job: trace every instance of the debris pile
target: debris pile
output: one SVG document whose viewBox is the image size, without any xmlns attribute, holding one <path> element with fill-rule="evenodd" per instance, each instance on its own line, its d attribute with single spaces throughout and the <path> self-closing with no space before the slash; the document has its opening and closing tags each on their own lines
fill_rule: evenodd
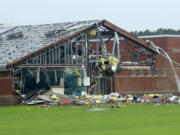
<svg viewBox="0 0 180 135">
<path fill-rule="evenodd" d="M 24 103 L 29 105 L 36 104 L 56 105 L 86 105 L 103 104 L 122 103 L 160 103 L 158 104 L 172 103 L 176 104 L 180 103 L 180 97 L 170 94 L 144 94 L 143 96 L 139 96 L 128 94 L 124 96 L 121 95 L 117 93 L 112 93 L 108 95 L 91 95 L 87 94 L 82 96 L 64 95 L 55 93 L 51 91 L 46 92 L 46 93 L 38 95 L 34 99 L 26 101 Z"/>
<path fill-rule="evenodd" d="M 59 101 L 59 104 L 64 105 L 72 105 L 73 103 L 73 99 L 68 97 L 61 97 Z"/>
</svg>

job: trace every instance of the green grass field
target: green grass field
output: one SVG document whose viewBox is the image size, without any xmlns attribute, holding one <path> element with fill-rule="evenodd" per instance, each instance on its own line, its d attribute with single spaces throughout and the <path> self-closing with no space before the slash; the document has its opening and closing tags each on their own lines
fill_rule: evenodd
<svg viewBox="0 0 180 135">
<path fill-rule="evenodd" d="M 84 106 L 66 107 L 60 106 L 53 106 L 46 108 L 35 106 L 22 106 L 4 107 L 0 107 L 0 135 L 180 135 L 180 105 L 164 105 L 156 106 L 153 104 L 126 104 L 126 107 L 121 108 L 117 109 L 113 109 L 108 111 L 101 111 L 97 112 L 87 111 L 90 107 Z"/>
</svg>

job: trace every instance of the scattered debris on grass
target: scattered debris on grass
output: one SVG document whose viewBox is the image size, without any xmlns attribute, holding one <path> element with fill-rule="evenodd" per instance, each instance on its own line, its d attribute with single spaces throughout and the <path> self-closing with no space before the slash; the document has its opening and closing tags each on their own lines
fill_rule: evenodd
<svg viewBox="0 0 180 135">
<path fill-rule="evenodd" d="M 139 96 L 127 94 L 128 95 L 123 96 L 117 93 L 112 93 L 108 95 L 91 95 L 87 94 L 82 96 L 64 95 L 55 93 L 51 91 L 49 91 L 43 94 L 40 94 L 35 97 L 31 100 L 28 100 L 24 102 L 25 104 L 30 105 L 40 104 L 49 105 L 90 105 L 107 104 L 126 103 L 156 103 L 155 107 L 161 105 L 159 104 L 172 103 L 176 104 L 180 103 L 180 97 L 170 94 L 144 94 L 143 96 Z M 110 107 L 115 108 L 120 108 L 123 106 L 119 104 L 120 105 L 113 105 Z"/>
</svg>

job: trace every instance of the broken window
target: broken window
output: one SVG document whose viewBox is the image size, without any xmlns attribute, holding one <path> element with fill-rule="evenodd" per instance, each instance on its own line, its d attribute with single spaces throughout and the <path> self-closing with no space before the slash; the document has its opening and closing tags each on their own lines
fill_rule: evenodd
<svg viewBox="0 0 180 135">
<path fill-rule="evenodd" d="M 144 74 L 144 70 L 143 69 L 139 69 L 139 76 L 143 76 Z"/>
<path fill-rule="evenodd" d="M 132 61 L 136 61 L 138 59 L 139 55 L 137 54 L 133 54 L 132 57 Z"/>
<path fill-rule="evenodd" d="M 131 75 L 134 76 L 136 76 L 136 69 L 132 69 L 131 71 Z"/>
<path fill-rule="evenodd" d="M 151 76 L 151 69 L 148 69 L 147 72 L 147 76 Z"/>
<path fill-rule="evenodd" d="M 155 74 L 153 75 L 158 76 L 159 76 L 159 69 L 155 69 Z"/>
<path fill-rule="evenodd" d="M 167 74 L 167 69 L 162 69 L 162 76 L 166 76 Z"/>
</svg>

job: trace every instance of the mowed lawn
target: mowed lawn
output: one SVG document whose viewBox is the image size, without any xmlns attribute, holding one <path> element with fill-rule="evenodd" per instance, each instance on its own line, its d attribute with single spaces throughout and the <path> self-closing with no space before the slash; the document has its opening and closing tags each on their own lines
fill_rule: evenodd
<svg viewBox="0 0 180 135">
<path fill-rule="evenodd" d="M 53 106 L 46 108 L 35 106 L 22 106 L 4 107 L 0 107 L 0 135 L 180 135 L 180 105 L 163 105 L 157 106 L 153 104 L 125 104 L 126 106 L 118 109 L 114 109 L 106 111 L 100 111 L 96 112 L 86 111 L 92 107 L 84 106 L 67 107 L 63 106 Z"/>
</svg>

